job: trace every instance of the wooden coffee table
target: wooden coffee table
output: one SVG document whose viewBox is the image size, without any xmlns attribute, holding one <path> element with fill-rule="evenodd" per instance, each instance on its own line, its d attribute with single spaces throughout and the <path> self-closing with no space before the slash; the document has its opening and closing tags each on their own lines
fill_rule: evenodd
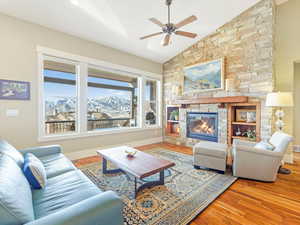
<svg viewBox="0 0 300 225">
<path fill-rule="evenodd" d="M 119 147 L 102 150 L 97 151 L 98 154 L 103 157 L 102 166 L 103 174 L 110 174 L 124 172 L 122 173 L 127 173 L 134 176 L 135 190 L 135 197 L 137 196 L 138 192 L 146 188 L 153 187 L 159 185 L 164 185 L 164 170 L 171 167 L 175 166 L 175 163 L 162 159 L 156 157 L 152 155 L 132 148 L 127 146 L 121 146 Z M 144 182 L 141 186 L 137 187 L 137 179 L 141 180 L 152 175 L 156 174 L 159 173 L 159 179 L 155 181 Z M 124 150 L 136 150 L 137 152 L 134 157 L 128 157 Z M 111 162 L 119 169 L 107 169 L 107 161 Z"/>
</svg>

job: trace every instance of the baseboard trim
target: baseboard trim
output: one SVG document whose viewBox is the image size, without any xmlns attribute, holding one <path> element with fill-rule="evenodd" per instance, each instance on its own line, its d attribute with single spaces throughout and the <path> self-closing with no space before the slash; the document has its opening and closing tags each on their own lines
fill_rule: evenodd
<svg viewBox="0 0 300 225">
<path fill-rule="evenodd" d="M 285 154 L 283 158 L 283 160 L 284 162 L 289 164 L 293 164 L 294 160 L 293 162 L 293 152 L 288 152 L 290 153 Z"/>
<path fill-rule="evenodd" d="M 300 152 L 300 145 L 294 145 L 293 147 L 293 151 L 296 152 Z"/>
<path fill-rule="evenodd" d="M 96 152 L 98 150 L 115 147 L 119 146 L 124 145 L 132 147 L 136 147 L 146 145 L 163 142 L 163 137 L 158 137 L 156 138 L 146 139 L 138 141 L 130 142 L 114 145 L 110 145 L 98 147 L 97 148 L 81 150 L 73 152 L 67 153 L 64 154 L 68 157 L 68 158 L 72 160 L 76 160 L 82 158 L 89 157 L 97 155 Z"/>
</svg>

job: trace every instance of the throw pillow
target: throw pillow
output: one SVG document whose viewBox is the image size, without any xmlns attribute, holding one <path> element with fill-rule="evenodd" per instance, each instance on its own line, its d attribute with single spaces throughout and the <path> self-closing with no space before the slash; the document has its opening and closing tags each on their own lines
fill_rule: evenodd
<svg viewBox="0 0 300 225">
<path fill-rule="evenodd" d="M 271 143 L 268 142 L 262 141 L 258 143 L 254 146 L 255 149 L 266 150 L 273 151 L 275 149 L 275 145 L 274 147 Z"/>
<path fill-rule="evenodd" d="M 47 179 L 46 176 L 46 172 L 44 166 L 40 160 L 35 156 L 31 153 L 27 153 L 24 158 L 25 158 L 24 162 L 23 171 L 24 174 L 33 189 L 41 189 L 45 187 Z"/>
<path fill-rule="evenodd" d="M 0 140 L 0 152 L 7 155 L 13 159 L 18 165 L 21 169 L 23 167 L 24 159 L 23 155 L 16 149 L 14 147 L 4 140 Z"/>
</svg>

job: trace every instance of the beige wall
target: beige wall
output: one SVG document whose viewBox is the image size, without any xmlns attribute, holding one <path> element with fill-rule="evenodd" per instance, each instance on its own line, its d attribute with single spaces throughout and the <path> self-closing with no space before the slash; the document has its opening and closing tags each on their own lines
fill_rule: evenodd
<svg viewBox="0 0 300 225">
<path fill-rule="evenodd" d="M 296 63 L 294 66 L 295 69 L 293 70 L 295 71 L 294 76 L 294 100 L 295 104 L 294 111 L 294 117 L 298 119 L 299 119 L 300 111 L 300 63 Z M 295 139 L 294 144 L 296 145 L 300 145 L 300 123 L 299 121 L 295 123 L 294 124 L 294 133 Z"/>
<path fill-rule="evenodd" d="M 289 0 L 288 2 L 281 5 L 277 7 L 276 32 L 276 40 L 275 44 L 276 48 L 276 62 L 275 66 L 276 72 L 276 91 L 293 91 L 294 87 L 294 62 L 300 59 L 300 24 L 299 26 L 300 18 L 300 0 Z M 286 123 L 285 131 L 293 135 L 293 125 L 295 124 L 294 120 L 293 109 L 285 109 L 286 115 L 284 119 Z"/>
<path fill-rule="evenodd" d="M 19 148 L 27 147 L 42 144 L 62 144 L 66 152 L 70 152 L 78 150 L 88 149 L 108 145 L 113 145 L 153 138 L 162 136 L 160 129 L 124 134 L 119 134 L 100 136 L 60 141 L 56 141 L 49 143 L 38 143 L 37 139 L 38 133 L 38 124 L 37 120 L 38 116 L 38 102 L 37 83 L 38 79 L 37 66 L 37 53 L 36 49 L 37 45 L 55 49 L 78 55 L 89 57 L 135 68 L 155 73 L 162 74 L 161 64 L 157 63 L 107 47 L 43 27 L 0 14 L 0 26 L 1 30 L 0 39 L 0 79 L 6 79 L 30 81 L 32 86 L 31 91 L 32 96 L 30 101 L 6 101 L 0 100 L 0 137 L 6 139 Z M 17 117 L 6 117 L 5 113 L 7 109 L 18 109 L 21 114 Z"/>
</svg>

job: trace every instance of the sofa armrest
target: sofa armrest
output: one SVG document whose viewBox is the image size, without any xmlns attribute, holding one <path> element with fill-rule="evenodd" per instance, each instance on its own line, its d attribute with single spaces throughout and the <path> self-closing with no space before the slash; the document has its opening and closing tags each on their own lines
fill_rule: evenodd
<svg viewBox="0 0 300 225">
<path fill-rule="evenodd" d="M 257 143 L 255 142 L 253 142 L 245 140 L 238 139 L 234 139 L 233 142 L 234 147 L 236 145 L 241 145 L 250 147 L 254 147 Z"/>
<path fill-rule="evenodd" d="M 113 191 L 108 191 L 97 195 L 57 212 L 49 215 L 30 222 L 23 225 L 123 225 L 122 208 L 123 204 L 119 197 Z"/>
<path fill-rule="evenodd" d="M 262 150 L 256 149 L 252 147 L 244 145 L 236 145 L 233 147 L 233 151 L 240 152 L 247 152 L 252 154 L 268 156 L 276 158 L 279 158 L 283 156 L 281 152 L 277 152 L 266 150 Z"/>
<path fill-rule="evenodd" d="M 23 154 L 23 155 L 27 153 L 31 153 L 35 155 L 37 157 L 41 157 L 53 154 L 57 154 L 62 152 L 62 147 L 59 145 L 50 145 L 48 146 L 42 146 L 30 148 L 27 148 L 19 151 Z"/>
</svg>

